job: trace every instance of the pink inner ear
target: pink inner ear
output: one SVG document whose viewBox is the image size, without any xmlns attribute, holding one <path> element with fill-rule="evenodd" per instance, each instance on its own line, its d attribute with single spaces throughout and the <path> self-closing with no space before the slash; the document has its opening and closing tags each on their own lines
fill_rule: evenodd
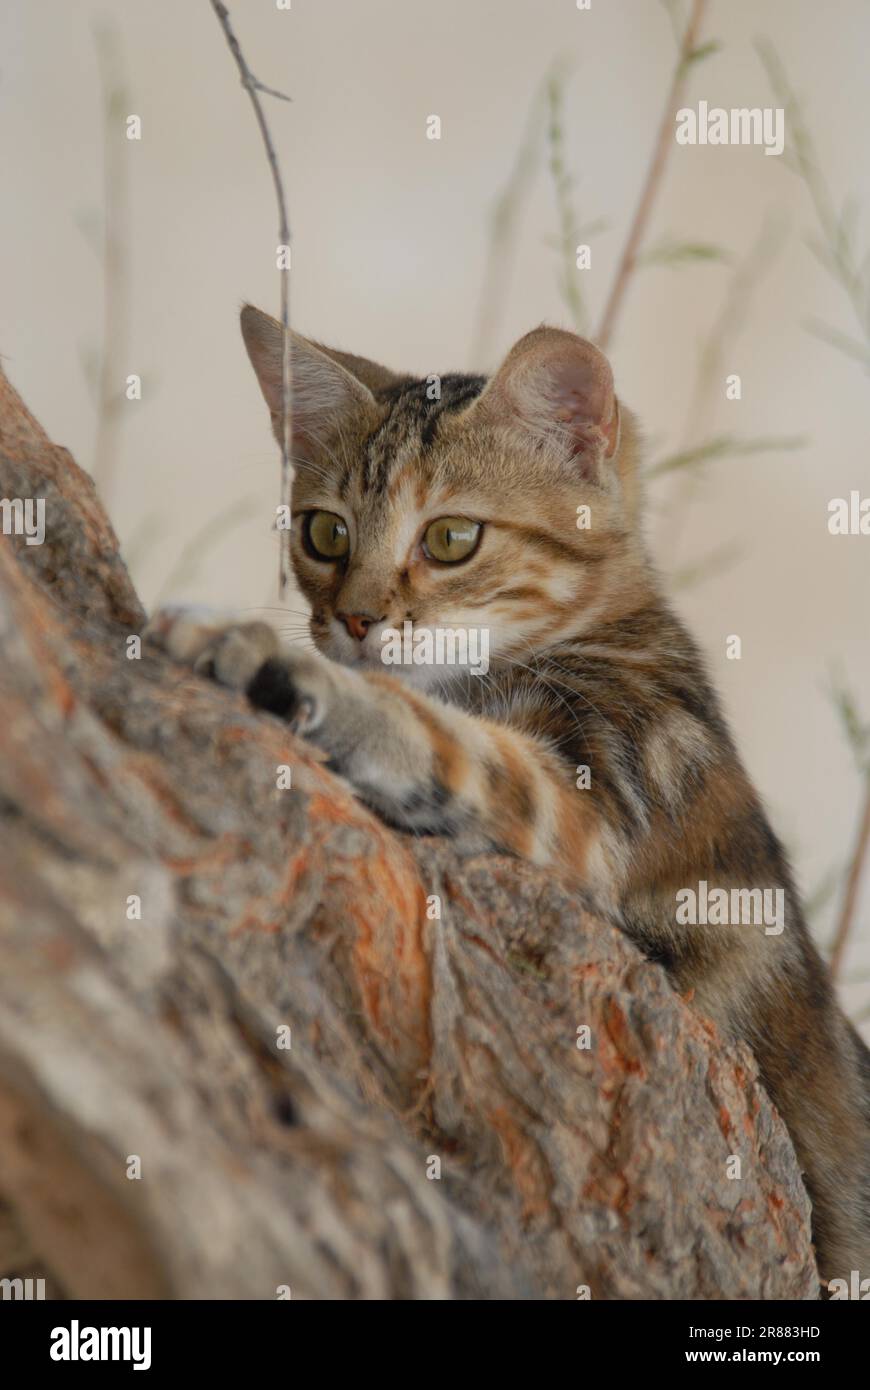
<svg viewBox="0 0 870 1390">
<path fill-rule="evenodd" d="M 581 453 L 595 443 L 597 435 L 604 443 L 604 458 L 610 458 L 615 451 L 618 438 L 618 411 L 613 390 L 612 375 L 606 359 L 588 344 L 589 352 L 575 352 L 569 361 L 563 359 L 551 365 L 545 395 L 552 405 L 553 419 L 567 426 L 575 440 L 575 453 Z"/>
<path fill-rule="evenodd" d="M 558 436 L 581 472 L 593 477 L 603 459 L 611 459 L 617 451 L 619 436 L 619 413 L 610 366 L 604 355 L 590 342 L 564 330 L 541 326 L 516 343 L 474 407 L 481 418 L 516 423 L 538 441 Z"/>
</svg>

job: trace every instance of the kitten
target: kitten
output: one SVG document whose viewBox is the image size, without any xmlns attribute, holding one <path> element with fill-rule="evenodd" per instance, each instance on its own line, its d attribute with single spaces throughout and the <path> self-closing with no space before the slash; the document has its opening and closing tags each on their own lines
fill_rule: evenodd
<svg viewBox="0 0 870 1390">
<path fill-rule="evenodd" d="M 730 1036 L 747 1041 L 791 1134 L 813 1203 L 814 1235 L 823 1278 L 870 1272 L 870 1055 L 837 1006 L 828 974 L 809 937 L 786 858 L 736 752 L 698 650 L 663 598 L 638 525 L 638 427 L 615 396 L 610 366 L 592 343 L 544 326 L 520 339 L 492 379 L 456 374 L 420 381 L 293 335 L 293 566 L 311 609 L 310 631 L 320 653 L 280 651 L 274 631 L 260 623 L 220 625 L 183 611 L 158 613 L 150 634 L 172 655 L 247 693 L 254 704 L 289 721 L 386 821 L 405 830 L 457 837 L 464 846 L 519 856 L 575 879 L 648 955 L 667 965 L 676 986 Z M 409 622 L 412 634 L 468 629 L 489 635 L 489 668 L 484 676 L 442 664 L 385 667 L 383 636 Z M 681 925 L 677 894 L 712 889 L 781 890 L 784 930 L 754 925 Z M 281 408 L 281 330 L 276 321 L 249 306 L 242 313 L 243 337 L 278 434 Z"/>
</svg>

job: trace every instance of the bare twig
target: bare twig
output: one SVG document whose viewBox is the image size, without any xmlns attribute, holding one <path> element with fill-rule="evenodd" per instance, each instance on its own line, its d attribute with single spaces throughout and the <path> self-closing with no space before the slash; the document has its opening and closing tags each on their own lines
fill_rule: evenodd
<svg viewBox="0 0 870 1390">
<path fill-rule="evenodd" d="M 652 157 L 604 312 L 597 338 L 598 345 L 605 351 L 608 347 L 639 252 L 665 167 L 670 146 L 674 143 L 674 124 L 676 112 L 680 104 L 687 73 L 697 46 L 697 40 L 707 0 L 693 0 L 691 13 L 685 30 Z"/>
<path fill-rule="evenodd" d="M 106 505 L 111 505 L 112 489 L 120 455 L 121 388 L 120 377 L 129 339 L 129 307 L 125 254 L 129 241 L 128 149 L 120 126 L 126 96 L 117 31 L 108 21 L 93 28 L 105 121 L 104 134 L 103 187 L 104 204 L 102 248 L 103 274 L 103 328 L 96 382 L 97 416 L 92 472 Z"/>
<path fill-rule="evenodd" d="M 290 248 L 290 230 L 286 198 L 277 156 L 259 96 L 260 92 L 289 101 L 288 96 L 264 85 L 254 76 L 247 64 L 232 26 L 228 9 L 222 0 L 210 0 L 240 73 L 242 85 L 248 93 L 262 138 L 275 190 L 279 213 L 279 246 Z M 283 349 L 282 360 L 281 505 L 289 512 L 293 474 L 291 459 L 291 372 L 289 306 L 289 274 L 286 257 L 282 257 L 281 276 L 281 314 Z M 283 596 L 289 577 L 289 531 L 285 528 L 280 533 L 279 593 Z"/>
<path fill-rule="evenodd" d="M 855 917 L 860 884 L 865 864 L 870 852 L 870 782 L 868 782 L 863 809 L 850 862 L 842 906 L 833 939 L 830 960 L 831 975 L 836 977 L 842 963 Z"/>
</svg>

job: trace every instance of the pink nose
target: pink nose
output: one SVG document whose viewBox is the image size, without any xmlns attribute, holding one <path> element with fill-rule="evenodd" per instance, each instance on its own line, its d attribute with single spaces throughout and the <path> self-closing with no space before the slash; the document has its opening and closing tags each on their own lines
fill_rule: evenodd
<svg viewBox="0 0 870 1390">
<path fill-rule="evenodd" d="M 376 620 L 365 614 L 350 614 L 338 613 L 338 619 L 343 622 L 351 636 L 360 641 L 364 639 L 370 627 Z"/>
</svg>

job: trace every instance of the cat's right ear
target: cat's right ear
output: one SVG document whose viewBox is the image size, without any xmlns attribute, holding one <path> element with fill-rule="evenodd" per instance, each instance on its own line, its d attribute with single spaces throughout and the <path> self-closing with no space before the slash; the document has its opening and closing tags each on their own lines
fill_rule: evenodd
<svg viewBox="0 0 870 1390">
<path fill-rule="evenodd" d="M 294 454 L 304 454 L 326 446 L 358 418 L 375 411 L 373 394 L 364 383 L 326 352 L 291 330 L 292 407 L 291 422 Z M 276 438 L 281 441 L 283 341 L 280 321 L 247 304 L 241 311 L 241 331 L 249 357 L 271 416 Z"/>
</svg>

